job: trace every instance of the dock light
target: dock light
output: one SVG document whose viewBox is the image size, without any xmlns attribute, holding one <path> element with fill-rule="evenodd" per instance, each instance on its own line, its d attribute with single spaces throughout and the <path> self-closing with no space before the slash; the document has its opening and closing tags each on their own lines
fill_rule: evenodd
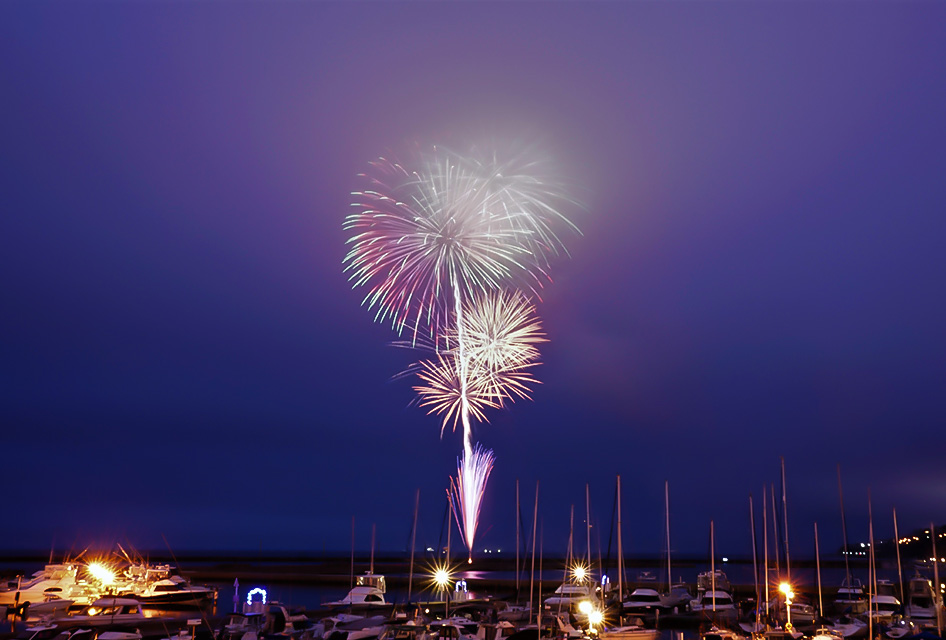
<svg viewBox="0 0 946 640">
<path fill-rule="evenodd" d="M 104 585 L 110 585 L 114 583 L 115 577 L 113 571 L 103 564 L 97 562 L 93 562 L 87 565 L 87 569 L 92 578 Z"/>
<path fill-rule="evenodd" d="M 591 602 L 587 600 L 582 600 L 584 601 L 579 602 L 578 607 L 579 611 L 586 616 L 590 616 L 593 610 L 593 606 Z"/>
<path fill-rule="evenodd" d="M 786 582 L 782 582 L 779 586 L 779 590 L 784 594 L 786 602 L 786 630 L 792 630 L 791 617 L 791 612 L 790 607 L 792 603 L 792 599 L 795 595 L 792 590 L 790 584 Z"/>
<path fill-rule="evenodd" d="M 601 610 L 595 609 L 588 614 L 589 623 L 594 627 L 601 624 L 603 620 L 603 614 Z"/>
<path fill-rule="evenodd" d="M 579 582 L 583 582 L 587 576 L 587 572 L 586 568 L 582 565 L 577 565 L 572 569 L 572 574 L 574 579 Z"/>
</svg>

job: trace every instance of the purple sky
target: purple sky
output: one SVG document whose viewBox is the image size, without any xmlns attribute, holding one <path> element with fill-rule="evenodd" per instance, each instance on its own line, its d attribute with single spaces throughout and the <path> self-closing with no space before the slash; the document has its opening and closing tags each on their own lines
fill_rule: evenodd
<svg viewBox="0 0 946 640">
<path fill-rule="evenodd" d="M 892 535 L 890 508 L 897 507 L 902 530 L 946 520 L 946 331 L 946 123 L 946 5 L 931 2 L 469 3 L 8 2 L 0 4 L 0 229 L 3 302 L 0 315 L 0 453 L 9 485 L 0 548 L 66 547 L 129 540 L 138 547 L 210 548 L 346 549 L 355 515 L 359 547 L 368 548 L 372 521 L 383 549 L 406 547 L 415 490 L 421 488 L 421 543 L 437 543 L 446 482 L 461 446 L 458 434 L 438 439 L 439 422 L 411 405 L 410 383 L 389 379 L 411 362 L 387 326 L 375 325 L 341 270 L 346 235 L 341 227 L 358 174 L 373 157 L 419 142 L 515 136 L 542 141 L 588 208 L 573 217 L 585 235 L 568 242 L 573 258 L 553 265 L 554 281 L 539 309 L 549 336 L 533 403 L 519 402 L 476 432 L 499 459 L 487 495 L 481 546 L 512 545 L 515 478 L 529 497 L 538 479 L 547 548 L 564 547 L 570 504 L 582 505 L 585 482 L 591 483 L 595 523 L 608 528 L 616 472 L 623 478 L 626 546 L 631 554 L 661 552 L 664 480 L 670 478 L 675 549 L 704 552 L 714 517 L 720 554 L 750 554 L 747 495 L 778 479 L 780 455 L 787 460 L 791 542 L 810 554 L 812 521 L 818 519 L 824 548 L 841 544 L 835 465 L 843 466 L 851 538 L 866 538 L 867 488 L 872 491 L 878 536 Z"/>
</svg>

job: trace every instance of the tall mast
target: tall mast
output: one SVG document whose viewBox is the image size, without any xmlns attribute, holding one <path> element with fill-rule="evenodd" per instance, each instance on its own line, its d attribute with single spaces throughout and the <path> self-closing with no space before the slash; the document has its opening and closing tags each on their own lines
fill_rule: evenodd
<svg viewBox="0 0 946 640">
<path fill-rule="evenodd" d="M 777 509 L 774 488 L 774 483 L 770 487 L 770 492 L 772 515 L 773 541 L 773 547 L 775 555 L 775 570 L 777 575 L 780 574 L 779 551 L 780 538 L 779 533 L 777 517 Z"/>
<path fill-rule="evenodd" d="M 407 600 L 408 603 L 410 603 L 412 591 L 412 586 L 414 563 L 416 541 L 417 519 L 419 507 L 419 496 L 420 490 L 417 489 L 415 500 L 415 506 L 412 530 L 409 578 Z"/>
<path fill-rule="evenodd" d="M 791 583 L 789 552 L 789 540 L 788 531 L 787 508 L 785 470 L 784 457 L 780 457 L 781 465 L 782 495 L 783 517 L 784 538 L 785 552 L 786 576 L 787 581 Z"/>
<path fill-rule="evenodd" d="M 753 573 L 755 589 L 756 615 L 756 621 L 757 627 L 759 620 L 759 606 L 760 595 L 759 591 L 758 570 L 756 535 L 752 494 L 750 492 L 749 497 L 750 525 L 753 555 Z"/>
<path fill-rule="evenodd" d="M 587 546 L 587 574 L 590 582 L 592 558 L 590 539 L 591 528 L 590 517 L 590 485 L 586 482 L 586 524 Z"/>
<path fill-rule="evenodd" d="M 818 612 L 819 616 L 823 614 L 822 588 L 820 568 L 820 555 L 817 522 L 814 522 L 814 529 L 815 545 L 816 555 L 816 567 L 818 591 L 819 605 Z"/>
<path fill-rule="evenodd" d="M 516 482 L 516 553 L 516 583 L 517 601 L 519 597 L 520 583 L 520 560 L 519 556 L 520 536 L 520 503 L 519 480 L 517 477 Z"/>
<path fill-rule="evenodd" d="M 622 534 L 621 503 L 621 484 L 620 475 L 617 475 L 617 532 L 618 538 L 617 542 L 618 550 L 618 574 L 619 588 L 618 593 L 619 601 L 623 603 L 623 557 Z"/>
<path fill-rule="evenodd" d="M 539 493 L 539 482 L 537 479 L 536 488 L 534 514 L 533 524 L 532 547 L 532 561 L 530 579 L 530 620 L 534 605 L 534 583 L 536 540 L 538 503 Z"/>
<path fill-rule="evenodd" d="M 868 638 L 873 638 L 873 628 L 874 610 L 876 590 L 876 572 L 872 515 L 871 497 L 869 486 L 868 489 L 869 534 L 869 542 L 870 550 L 869 554 L 868 599 L 868 617 L 869 619 Z"/>
<path fill-rule="evenodd" d="M 667 558 L 667 591 L 669 595 L 672 588 L 671 557 L 670 523 L 669 508 L 669 481 L 665 479 L 665 510 L 666 526 Z"/>
<path fill-rule="evenodd" d="M 935 529 L 932 522 L 930 524 L 930 536 L 932 544 L 934 576 L 934 605 L 936 608 L 937 630 L 937 635 L 942 636 L 943 621 L 942 616 L 943 611 L 941 589 L 939 579 L 939 574 L 938 569 L 939 559 L 936 552 L 936 545 L 935 540 L 936 538 Z"/>
<path fill-rule="evenodd" d="M 715 521 L 711 520 L 710 534 L 711 550 L 711 578 L 712 600 L 712 609 L 715 614 L 716 611 L 716 603 L 715 558 L 714 522 Z"/>
<path fill-rule="evenodd" d="M 374 554 L 376 538 L 376 523 L 372 523 L 372 534 L 371 549 L 369 571 L 370 574 L 374 574 Z"/>
<path fill-rule="evenodd" d="M 767 514 L 768 509 L 767 504 L 767 493 L 765 485 L 763 485 L 762 496 L 763 494 L 763 532 L 764 578 L 763 582 L 765 590 L 766 624 L 768 628 L 769 612 L 769 591 L 768 568 L 768 537 Z"/>
<path fill-rule="evenodd" d="M 850 587 L 854 586 L 852 584 L 849 559 L 848 540 L 846 526 L 846 521 L 843 498 L 843 490 L 841 480 L 841 475 L 840 464 L 838 464 L 837 469 L 839 496 L 842 524 L 843 546 L 843 552 L 845 564 L 846 580 L 846 584 Z"/>
<path fill-rule="evenodd" d="M 903 577 L 900 553 L 899 546 L 900 548 L 900 543 L 896 511 L 895 506 L 893 509 L 893 516 L 895 540 L 896 546 L 898 570 L 898 574 L 900 590 L 900 597 L 901 603 L 906 604 L 904 593 Z"/>
</svg>

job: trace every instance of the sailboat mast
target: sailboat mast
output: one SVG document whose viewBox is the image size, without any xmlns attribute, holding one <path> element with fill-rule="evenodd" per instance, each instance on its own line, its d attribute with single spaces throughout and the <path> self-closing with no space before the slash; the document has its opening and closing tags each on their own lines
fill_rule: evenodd
<svg viewBox="0 0 946 640">
<path fill-rule="evenodd" d="M 370 558 L 369 573 L 374 575 L 374 554 L 376 538 L 376 525 L 377 524 L 373 523 L 372 528 L 372 532 L 371 551 Z"/>
<path fill-rule="evenodd" d="M 822 586 L 820 568 L 820 560 L 819 539 L 817 521 L 814 525 L 815 549 L 816 553 L 816 567 L 818 591 L 819 605 L 818 611 L 819 615 L 823 615 Z"/>
<path fill-rule="evenodd" d="M 669 481 L 665 479 L 665 512 L 666 526 L 667 560 L 667 591 L 669 595 L 672 588 L 671 557 L 670 521 L 669 510 Z"/>
<path fill-rule="evenodd" d="M 943 609 L 942 602 L 942 593 L 939 578 L 938 566 L 939 560 L 936 551 L 936 545 L 935 540 L 936 538 L 935 529 L 932 522 L 930 524 L 930 536 L 932 544 L 934 577 L 934 606 L 936 607 L 937 635 L 942 636 L 943 623 L 942 618 Z"/>
<path fill-rule="evenodd" d="M 769 612 L 769 591 L 768 568 L 768 537 L 767 514 L 768 509 L 767 504 L 767 494 L 765 485 L 763 485 L 762 496 L 763 494 L 763 551 L 764 559 L 763 563 L 764 569 L 764 578 L 766 617 L 768 626 Z"/>
<path fill-rule="evenodd" d="M 533 524 L 532 547 L 532 560 L 530 578 L 530 620 L 532 614 L 535 600 L 534 597 L 534 586 L 536 539 L 537 525 L 537 518 L 539 491 L 539 482 L 537 479 L 536 488 Z"/>
<path fill-rule="evenodd" d="M 623 602 L 623 556 L 622 533 L 621 502 L 621 482 L 620 475 L 617 475 L 617 532 L 618 538 L 617 542 L 618 548 L 618 579 L 619 583 L 618 596 L 621 602 Z"/>
<path fill-rule="evenodd" d="M 520 582 L 520 559 L 519 555 L 520 537 L 520 501 L 519 480 L 517 477 L 516 482 L 516 564 L 516 585 L 517 599 L 519 598 Z"/>
<path fill-rule="evenodd" d="M 900 552 L 900 540 L 898 530 L 898 525 L 896 511 L 894 506 L 893 511 L 894 534 L 896 545 L 897 560 L 899 584 L 900 588 L 900 597 L 901 603 L 906 604 L 904 593 L 903 576 Z"/>
<path fill-rule="evenodd" d="M 773 536 L 773 546 L 775 557 L 774 556 L 776 574 L 781 578 L 780 574 L 779 551 L 779 542 L 780 538 L 779 533 L 777 515 L 777 509 L 774 488 L 774 483 L 770 487 L 770 493 L 772 514 Z"/>
<path fill-rule="evenodd" d="M 846 526 L 846 520 L 843 497 L 843 490 L 842 486 L 840 464 L 838 464 L 837 469 L 839 496 L 842 525 L 843 547 L 843 552 L 845 564 L 846 582 L 849 587 L 852 587 L 849 557 L 848 542 Z"/>
<path fill-rule="evenodd" d="M 791 583 L 791 579 L 789 553 L 789 538 L 788 531 L 787 508 L 785 469 L 784 457 L 780 457 L 781 465 L 782 496 L 784 537 L 785 553 L 786 575 L 787 582 Z"/>
<path fill-rule="evenodd" d="M 869 536 L 869 541 L 870 551 L 869 555 L 868 598 L 868 620 L 869 618 L 868 638 L 873 638 L 873 628 L 874 610 L 876 590 L 876 570 L 874 548 L 874 543 L 871 500 L 870 490 L 868 487 Z"/>
<path fill-rule="evenodd" d="M 590 485 L 586 482 L 586 528 L 587 542 L 586 540 L 587 548 L 587 574 L 590 580 L 592 561 L 592 556 L 590 540 L 591 527 L 590 518 Z"/>
<path fill-rule="evenodd" d="M 714 520 L 711 520 L 710 534 L 711 550 L 711 578 L 712 600 L 712 611 L 716 613 L 716 597 L 715 555 L 714 524 Z"/>
<path fill-rule="evenodd" d="M 411 547 L 409 574 L 408 592 L 407 597 L 407 602 L 410 603 L 412 592 L 412 586 L 416 541 L 417 521 L 419 506 L 419 496 L 420 490 L 417 489 L 415 500 L 415 506 L 412 530 Z"/>
<path fill-rule="evenodd" d="M 756 613 L 756 620 L 757 626 L 759 621 L 759 581 L 756 541 L 756 533 L 754 519 L 753 498 L 750 492 L 749 497 L 750 525 L 753 556 L 753 572 L 755 591 Z"/>
</svg>

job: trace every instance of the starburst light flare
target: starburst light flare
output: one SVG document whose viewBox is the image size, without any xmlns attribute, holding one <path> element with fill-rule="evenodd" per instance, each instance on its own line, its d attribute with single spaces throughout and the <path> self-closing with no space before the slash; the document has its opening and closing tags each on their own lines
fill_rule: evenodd
<svg viewBox="0 0 946 640">
<path fill-rule="evenodd" d="M 463 457 L 458 460 L 458 473 L 456 483 L 451 477 L 451 497 L 459 528 L 469 552 L 468 562 L 472 562 L 472 551 L 476 533 L 482 501 L 486 485 L 494 463 L 493 452 L 476 443 L 469 454 L 465 451 Z"/>
</svg>

